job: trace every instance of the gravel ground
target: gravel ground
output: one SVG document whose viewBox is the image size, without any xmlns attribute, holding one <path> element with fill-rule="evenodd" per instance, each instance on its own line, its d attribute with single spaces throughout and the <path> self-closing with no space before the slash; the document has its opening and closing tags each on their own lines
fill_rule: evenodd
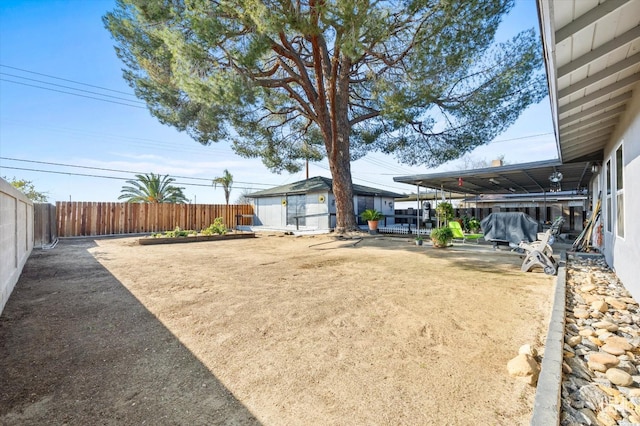
<svg viewBox="0 0 640 426">
<path fill-rule="evenodd" d="M 562 408 L 561 425 L 640 425 L 640 376 L 638 370 L 640 366 L 640 310 L 637 302 L 607 266 L 602 257 L 575 257 L 569 258 L 567 266 L 567 305 L 564 354 L 564 378 L 562 386 Z"/>
</svg>

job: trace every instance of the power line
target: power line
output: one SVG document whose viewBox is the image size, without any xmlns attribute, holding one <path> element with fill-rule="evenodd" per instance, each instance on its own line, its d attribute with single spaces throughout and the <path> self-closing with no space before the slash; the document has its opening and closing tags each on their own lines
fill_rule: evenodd
<svg viewBox="0 0 640 426">
<path fill-rule="evenodd" d="M 59 166 L 78 168 L 93 170 L 106 171 L 116 172 L 120 173 L 137 174 L 145 174 L 148 172 L 144 172 L 125 170 L 105 168 L 86 166 L 67 164 L 62 163 L 48 162 L 33 160 L 20 159 L 7 157 L 0 157 L 0 159 L 6 160 L 39 164 Z M 182 176 L 170 175 L 173 177 L 182 179 L 186 179 L 206 181 L 212 182 L 214 180 L 211 178 L 202 178 Z M 249 182 L 234 181 L 234 183 L 239 183 L 243 184 L 256 185 L 270 186 L 269 184 Z M 205 186 L 213 186 L 211 185 L 202 185 Z"/>
<path fill-rule="evenodd" d="M 28 70 L 20 68 L 2 64 L 0 64 L 0 67 L 8 68 L 36 75 L 38 75 L 58 80 L 65 81 L 84 86 L 96 88 L 103 90 L 109 91 L 135 97 L 135 95 L 130 93 L 113 89 L 107 88 L 100 86 L 84 83 L 74 80 L 58 77 L 43 73 Z"/>
<path fill-rule="evenodd" d="M 206 146 L 207 152 L 202 152 L 203 145 L 196 143 L 192 140 L 190 144 L 185 144 L 181 145 L 175 142 L 162 141 L 155 139 L 141 138 L 108 133 L 85 131 L 87 130 L 50 126 L 43 126 L 35 124 L 5 121 L 0 121 L 0 124 L 11 125 L 15 124 L 26 127 L 30 129 L 37 128 L 73 135 L 74 138 L 82 138 L 83 142 L 87 140 L 87 136 L 92 137 L 97 136 L 101 138 L 95 142 L 98 143 L 110 144 L 109 147 L 113 148 L 113 142 L 105 140 L 111 138 L 125 140 L 127 147 L 132 146 L 137 146 L 145 148 L 153 148 L 153 150 L 157 150 L 186 153 L 188 152 L 198 154 L 199 156 L 210 155 L 215 155 L 217 159 L 222 156 L 231 157 L 235 155 L 229 150 L 213 148 L 216 145 Z M 223 143 L 219 146 L 225 146 Z"/>
<path fill-rule="evenodd" d="M 12 83 L 71 95 L 117 104 L 142 109 L 147 109 L 143 106 L 133 105 L 131 103 L 136 103 L 142 105 L 146 103 L 136 100 L 131 100 L 119 97 L 62 85 L 12 74 L 0 72 L 1 75 L 5 75 L 21 79 L 63 88 L 122 100 L 129 103 L 126 103 L 69 92 L 2 78 L 0 80 Z M 53 79 L 70 82 L 76 84 L 135 97 L 133 94 L 100 86 L 95 85 L 24 69 L 7 65 L 0 64 L 0 67 L 7 68 L 31 74 L 38 75 Z M 377 167 L 383 168 L 398 173 L 407 173 L 401 166 L 389 164 L 377 159 L 364 157 L 362 160 Z M 139 174 L 145 172 L 139 172 L 83 166 L 32 161 L 30 162 L 52 165 L 83 168 L 97 170 Z M 495 143 L 500 143 L 549 135 L 553 133 L 539 134 L 492 141 L 490 144 Z M 358 178 L 353 178 L 360 181 L 397 190 L 397 187 L 382 184 Z M 112 135 L 128 139 L 135 139 L 143 141 L 158 142 L 150 139 L 134 138 L 124 136 Z M 203 178 L 194 178 L 177 176 L 178 178 L 196 180 L 210 180 Z M 260 185 L 267 186 L 269 184 L 245 182 L 237 182 L 253 185 Z M 5 158 L 5 159 L 17 161 L 29 161 L 25 160 Z M 328 168 L 315 164 L 319 167 L 328 171 Z"/>
<path fill-rule="evenodd" d="M 125 101 L 145 105 L 145 103 L 141 101 L 128 99 L 117 96 L 110 95 L 88 90 L 76 88 L 69 86 L 62 85 L 48 82 L 42 80 L 34 79 L 13 74 L 5 73 L 0 71 L 0 75 L 4 75 L 7 76 L 21 79 L 49 85 L 78 91 L 97 95 Z"/>
<path fill-rule="evenodd" d="M 108 179 L 117 180 L 122 180 L 127 181 L 132 179 L 129 178 L 112 176 L 89 174 L 48 170 L 25 168 L 5 166 L 0 166 L 0 169 L 6 169 L 28 171 L 46 173 L 66 175 Z M 195 183 L 177 182 L 173 182 L 177 185 L 181 185 L 203 187 L 209 187 L 210 189 L 211 185 L 199 184 Z M 253 190 L 254 188 L 250 187 L 246 187 L 234 186 L 233 189 L 242 189 Z"/>
<path fill-rule="evenodd" d="M 399 166 L 393 164 L 389 164 L 381 160 L 372 158 L 365 157 L 361 159 L 362 161 L 367 162 L 377 167 L 383 168 L 393 172 L 400 173 L 406 173 L 406 170 Z"/>
<path fill-rule="evenodd" d="M 32 74 L 69 82 L 76 84 L 122 94 L 133 97 L 136 95 L 126 92 L 100 86 L 81 82 L 75 80 L 63 78 L 47 74 L 24 69 L 3 64 L 0 64 L 0 67 L 12 69 Z M 100 94 L 96 92 L 87 91 L 66 86 L 59 85 L 38 80 L 6 73 L 0 72 L 1 74 L 38 82 L 42 83 L 85 92 L 97 94 L 103 96 L 114 97 L 106 94 Z M 543 136 L 552 135 L 554 132 L 548 132 L 546 133 L 538 134 L 512 138 L 492 141 L 488 144 L 507 142 Z M 13 81 L 4 79 L 0 79 L 0 80 L 54 91 L 58 90 L 49 89 L 42 87 Z M 115 97 L 117 99 L 122 99 L 128 102 L 133 102 L 141 104 L 145 104 L 144 102 L 136 100 L 131 100 Z M 370 158 L 363 158 L 363 160 L 375 164 L 372 159 Z M 381 164 L 376 164 L 377 166 L 389 167 L 389 165 L 385 166 Z M 58 91 L 60 92 L 75 95 L 72 93 Z M 74 94 L 81 97 L 83 95 Z M 92 99 L 97 99 L 95 98 L 88 97 Z"/>
<path fill-rule="evenodd" d="M 510 141 L 526 139 L 543 136 L 552 135 L 553 135 L 553 132 L 549 132 L 545 133 L 539 134 L 525 136 L 512 138 L 499 140 L 495 140 L 488 143 L 490 144 L 497 143 L 510 142 Z"/>
<path fill-rule="evenodd" d="M 99 132 L 91 131 L 75 128 L 51 126 L 35 125 L 31 123 L 16 121 L 4 121 L 5 124 L 22 126 L 26 126 L 30 128 L 40 128 L 46 130 L 52 130 L 54 131 L 72 134 L 76 133 L 81 134 L 112 137 L 116 138 L 150 142 L 168 145 L 175 145 L 173 142 L 166 141 L 155 139 L 135 137 Z"/>
<path fill-rule="evenodd" d="M 352 174 L 352 180 L 356 180 L 379 186 L 381 186 L 393 189 L 397 191 L 399 191 L 398 187 L 396 187 L 388 185 L 380 184 L 381 183 L 366 180 L 355 177 Z M 314 165 L 320 168 L 325 170 L 330 171 L 329 169 L 320 165 L 316 163 Z"/>
<path fill-rule="evenodd" d="M 0 81 L 3 81 L 21 85 L 52 91 L 86 98 L 117 104 L 123 105 L 136 108 L 142 109 L 146 109 L 145 107 L 123 103 L 124 102 L 111 101 L 111 100 L 94 97 L 60 90 L 30 84 L 6 79 L 0 77 Z"/>
</svg>

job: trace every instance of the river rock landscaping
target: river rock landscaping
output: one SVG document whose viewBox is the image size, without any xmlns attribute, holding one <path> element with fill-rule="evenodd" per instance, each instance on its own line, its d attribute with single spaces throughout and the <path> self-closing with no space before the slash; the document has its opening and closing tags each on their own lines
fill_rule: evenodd
<svg viewBox="0 0 640 426">
<path fill-rule="evenodd" d="M 570 256 L 567 262 L 567 307 L 566 314 L 562 393 L 561 425 L 590 425 L 623 426 L 640 424 L 640 309 L 637 303 L 600 256 Z"/>
</svg>

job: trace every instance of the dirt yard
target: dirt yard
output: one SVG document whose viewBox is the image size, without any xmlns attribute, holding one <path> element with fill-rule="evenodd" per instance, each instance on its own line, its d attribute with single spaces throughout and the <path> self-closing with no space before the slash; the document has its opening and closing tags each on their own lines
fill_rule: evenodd
<svg viewBox="0 0 640 426">
<path fill-rule="evenodd" d="M 34 250 L 0 320 L 0 424 L 105 424 L 426 425 L 528 425 L 533 403 L 534 389 L 507 375 L 506 364 L 526 342 L 541 348 L 548 321 L 554 279 L 539 271 L 521 274 L 519 256 L 470 244 L 441 249 L 417 247 L 408 238 L 373 238 L 338 240 L 331 236 L 298 237 L 266 235 L 253 239 L 149 246 L 138 246 L 136 238 L 64 240 L 52 251 Z"/>
</svg>

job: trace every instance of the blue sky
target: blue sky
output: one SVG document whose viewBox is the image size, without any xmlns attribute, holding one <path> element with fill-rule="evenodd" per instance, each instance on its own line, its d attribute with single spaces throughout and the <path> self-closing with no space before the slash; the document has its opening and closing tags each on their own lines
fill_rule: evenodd
<svg viewBox="0 0 640 426">
<path fill-rule="evenodd" d="M 42 0 L 20 1 L 5 0 L 0 3 L 0 146 L 0 176 L 31 180 L 39 191 L 48 193 L 49 201 L 116 201 L 125 179 L 133 179 L 133 172 L 171 174 L 184 187 L 187 198 L 198 203 L 225 203 L 222 188 L 214 189 L 210 180 L 221 175 L 225 168 L 232 173 L 235 182 L 230 199 L 234 201 L 244 189 L 256 190 L 305 179 L 305 171 L 295 174 L 273 174 L 260 161 L 237 157 L 226 143 L 203 146 L 170 127 L 161 125 L 148 112 L 121 77 L 122 64 L 116 56 L 109 33 L 103 27 L 101 16 L 114 8 L 114 2 L 105 0 Z M 510 164 L 557 158 L 548 98 L 525 112 L 514 126 L 487 145 L 476 149 L 470 156 L 474 159 L 493 159 L 502 154 Z M 402 166 L 392 157 L 379 154 L 372 154 L 351 164 L 354 183 L 400 192 L 411 192 L 415 188 L 393 182 L 393 176 L 433 172 L 434 168 Z M 516 6 L 502 24 L 500 34 L 509 35 L 526 28 L 537 28 L 535 0 L 516 0 Z M 330 176 L 327 162 L 310 165 L 310 176 Z M 460 167 L 460 161 L 440 166 L 436 171 L 453 170 Z"/>
</svg>

